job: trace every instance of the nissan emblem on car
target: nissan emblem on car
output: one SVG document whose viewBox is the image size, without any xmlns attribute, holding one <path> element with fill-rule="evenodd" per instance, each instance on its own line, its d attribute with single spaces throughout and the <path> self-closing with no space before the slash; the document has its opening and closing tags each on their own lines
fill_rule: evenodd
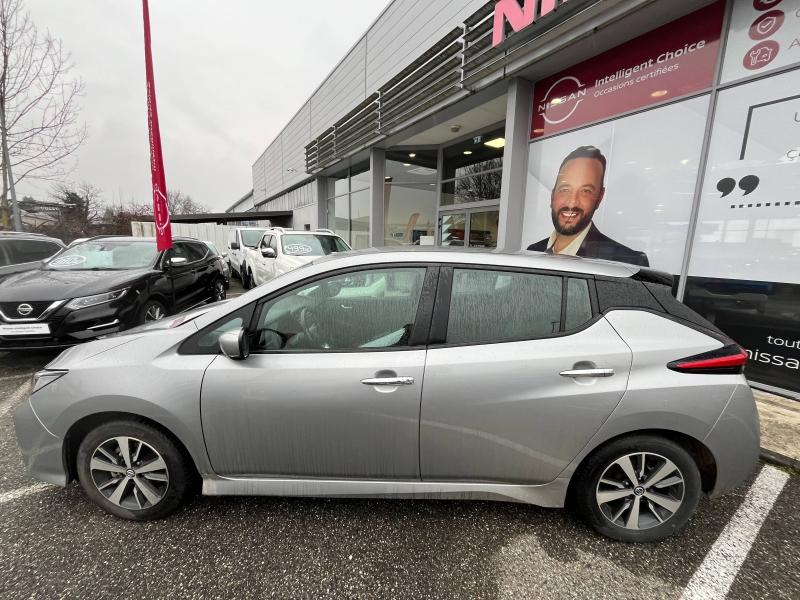
<svg viewBox="0 0 800 600">
<path fill-rule="evenodd" d="M 23 303 L 17 306 L 17 311 L 19 315 L 25 317 L 31 314 L 34 308 L 29 304 Z"/>
</svg>

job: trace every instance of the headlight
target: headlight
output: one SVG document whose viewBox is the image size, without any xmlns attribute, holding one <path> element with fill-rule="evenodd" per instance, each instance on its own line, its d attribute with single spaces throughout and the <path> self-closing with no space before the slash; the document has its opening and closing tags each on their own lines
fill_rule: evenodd
<svg viewBox="0 0 800 600">
<path fill-rule="evenodd" d="M 66 307 L 67 309 L 76 310 L 94 306 L 113 301 L 122 297 L 127 293 L 128 289 L 124 289 L 85 297 L 75 298 L 69 302 Z"/>
<path fill-rule="evenodd" d="M 69 372 L 66 370 L 43 370 L 35 373 L 32 378 L 32 383 L 31 394 L 32 394 L 60 378 Z"/>
</svg>

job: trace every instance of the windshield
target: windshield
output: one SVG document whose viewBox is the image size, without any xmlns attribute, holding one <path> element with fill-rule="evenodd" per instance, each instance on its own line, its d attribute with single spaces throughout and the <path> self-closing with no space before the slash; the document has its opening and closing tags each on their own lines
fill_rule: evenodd
<svg viewBox="0 0 800 600">
<path fill-rule="evenodd" d="M 241 230 L 241 238 L 244 245 L 248 247 L 255 248 L 260 240 L 263 236 L 267 229 L 262 229 L 260 230 Z"/>
<path fill-rule="evenodd" d="M 281 237 L 281 241 L 284 254 L 296 256 L 323 256 L 338 252 L 346 252 L 351 249 L 342 239 L 337 236 L 312 234 L 289 234 Z"/>
<path fill-rule="evenodd" d="M 69 248 L 47 263 L 46 268 L 50 270 L 123 270 L 145 268 L 153 265 L 158 254 L 155 241 L 110 240 L 108 241 L 94 241 L 81 243 Z"/>
</svg>

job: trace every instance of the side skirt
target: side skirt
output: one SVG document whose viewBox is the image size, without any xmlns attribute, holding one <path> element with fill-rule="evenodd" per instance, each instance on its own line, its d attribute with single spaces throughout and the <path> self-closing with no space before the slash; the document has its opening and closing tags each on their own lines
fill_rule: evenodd
<svg viewBox="0 0 800 600">
<path fill-rule="evenodd" d="M 484 483 L 449 482 L 393 481 L 303 479 L 283 479 L 233 478 L 207 474 L 203 479 L 203 495 L 282 496 L 360 498 L 451 499 L 487 500 L 525 503 L 554 508 L 563 507 L 569 482 L 569 478 L 559 479 L 543 485 L 523 485 Z"/>
</svg>

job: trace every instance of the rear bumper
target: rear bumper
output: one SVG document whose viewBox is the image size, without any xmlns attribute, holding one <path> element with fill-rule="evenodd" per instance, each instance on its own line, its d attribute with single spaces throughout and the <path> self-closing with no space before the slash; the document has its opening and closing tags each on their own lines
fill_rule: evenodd
<svg viewBox="0 0 800 600">
<path fill-rule="evenodd" d="M 716 483 L 709 497 L 713 498 L 739 485 L 753 473 L 757 465 L 760 453 L 760 426 L 758 413 L 751 389 L 744 383 L 737 387 L 719 418 L 703 442 L 715 457 L 717 469 Z"/>
<path fill-rule="evenodd" d="M 45 482 L 61 486 L 66 486 L 68 478 L 63 459 L 63 440 L 51 434 L 41 422 L 35 413 L 31 404 L 30 399 L 26 399 L 17 409 L 14 420 L 18 443 L 26 467 L 32 477 Z"/>
</svg>

